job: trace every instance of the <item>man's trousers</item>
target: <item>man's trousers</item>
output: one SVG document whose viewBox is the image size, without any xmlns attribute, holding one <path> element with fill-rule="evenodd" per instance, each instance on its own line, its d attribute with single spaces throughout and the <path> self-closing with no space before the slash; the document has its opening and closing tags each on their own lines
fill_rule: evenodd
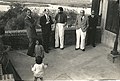
<svg viewBox="0 0 120 81">
<path fill-rule="evenodd" d="M 85 49 L 85 44 L 86 32 L 83 32 L 81 28 L 77 29 L 76 30 L 76 48 Z M 81 39 L 81 40 L 80 41 L 80 39 Z"/>
<path fill-rule="evenodd" d="M 59 44 L 60 44 L 60 48 L 64 48 L 64 24 L 60 23 L 58 23 L 56 24 L 55 35 L 55 47 L 59 47 Z M 59 42 L 60 42 L 60 43 L 59 43 Z"/>
<path fill-rule="evenodd" d="M 88 29 L 87 34 L 87 43 L 88 45 L 91 44 L 94 46 L 95 46 L 96 40 L 96 28 L 95 27 L 92 29 Z"/>
<path fill-rule="evenodd" d="M 45 52 L 48 52 L 50 44 L 48 43 L 50 43 L 50 39 L 51 33 L 50 31 L 45 31 L 47 32 L 42 32 L 43 41 L 43 45 Z"/>
</svg>

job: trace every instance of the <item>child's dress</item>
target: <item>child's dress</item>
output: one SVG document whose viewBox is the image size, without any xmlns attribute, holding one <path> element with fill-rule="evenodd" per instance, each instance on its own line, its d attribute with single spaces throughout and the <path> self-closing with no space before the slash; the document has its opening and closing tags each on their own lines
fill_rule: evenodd
<svg viewBox="0 0 120 81">
<path fill-rule="evenodd" d="M 40 56 L 42 58 L 44 58 L 44 49 L 42 45 L 36 45 L 35 48 L 35 57 Z"/>
<path fill-rule="evenodd" d="M 43 62 L 42 64 L 35 64 L 32 68 L 33 74 L 34 72 L 34 77 L 41 78 L 43 78 L 44 74 L 44 71 L 46 67 L 47 69 L 47 64 L 46 66 Z"/>
</svg>

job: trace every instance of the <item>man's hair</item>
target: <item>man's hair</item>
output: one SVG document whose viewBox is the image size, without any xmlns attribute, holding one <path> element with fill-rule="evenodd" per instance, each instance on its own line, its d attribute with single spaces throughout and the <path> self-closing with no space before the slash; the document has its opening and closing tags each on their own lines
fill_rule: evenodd
<svg viewBox="0 0 120 81">
<path fill-rule="evenodd" d="M 44 12 L 49 11 L 49 9 L 44 9 Z"/>
<path fill-rule="evenodd" d="M 26 11 L 30 11 L 31 14 L 33 12 L 28 8 L 26 8 L 22 11 L 28 12 Z"/>
<path fill-rule="evenodd" d="M 62 11 L 63 11 L 63 8 L 62 7 L 58 7 L 59 10 Z"/>
<path fill-rule="evenodd" d="M 41 64 L 42 62 L 42 57 L 38 56 L 36 58 L 36 62 L 37 64 Z"/>
</svg>

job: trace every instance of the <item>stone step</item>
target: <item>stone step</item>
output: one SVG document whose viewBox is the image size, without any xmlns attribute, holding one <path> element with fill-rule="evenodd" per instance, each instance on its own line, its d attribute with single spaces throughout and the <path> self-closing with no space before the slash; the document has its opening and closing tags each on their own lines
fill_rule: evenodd
<svg viewBox="0 0 120 81">
<path fill-rule="evenodd" d="M 109 60 L 114 63 L 120 63 L 120 54 L 118 55 L 108 54 L 108 60 Z"/>
</svg>

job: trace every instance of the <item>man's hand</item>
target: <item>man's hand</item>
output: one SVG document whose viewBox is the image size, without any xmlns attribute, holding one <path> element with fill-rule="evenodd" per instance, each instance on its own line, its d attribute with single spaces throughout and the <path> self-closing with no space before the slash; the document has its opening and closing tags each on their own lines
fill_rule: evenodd
<svg viewBox="0 0 120 81">
<path fill-rule="evenodd" d="M 44 63 L 44 65 L 45 70 L 48 66 L 47 62 L 45 65 Z"/>
<path fill-rule="evenodd" d="M 62 26 L 64 27 L 68 24 L 65 22 L 66 23 Z"/>
<path fill-rule="evenodd" d="M 39 24 L 36 25 L 41 28 L 41 25 Z"/>
<path fill-rule="evenodd" d="M 52 31 L 54 31 L 56 27 L 56 24 L 52 24 L 51 28 L 52 26 Z"/>
<path fill-rule="evenodd" d="M 47 25 L 49 22 L 46 22 Z"/>
</svg>

